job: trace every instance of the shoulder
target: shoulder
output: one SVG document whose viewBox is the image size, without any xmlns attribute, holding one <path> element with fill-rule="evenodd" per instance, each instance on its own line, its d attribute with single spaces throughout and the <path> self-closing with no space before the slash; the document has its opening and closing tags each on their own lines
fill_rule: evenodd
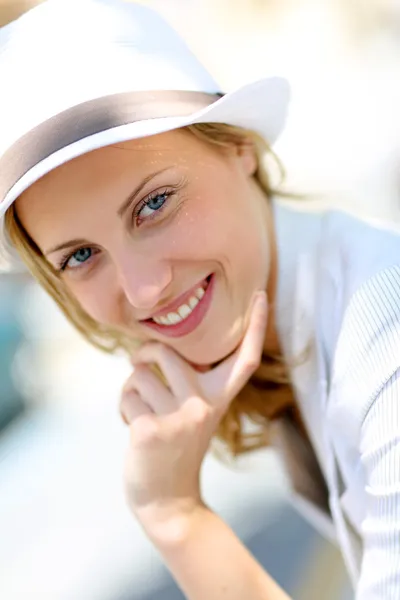
<svg viewBox="0 0 400 600">
<path fill-rule="evenodd" d="M 333 406 L 342 420 L 345 413 L 350 416 L 349 422 L 360 423 L 373 399 L 400 365 L 400 232 L 381 223 L 366 221 L 343 212 L 326 210 L 310 214 L 302 208 L 294 208 L 292 203 L 290 208 L 280 206 L 278 216 L 280 267 L 280 283 L 278 287 L 279 325 L 282 339 L 288 339 L 288 355 L 293 356 L 293 346 L 298 350 L 306 335 L 314 337 L 320 350 L 321 359 L 318 364 L 325 363 L 329 393 L 328 407 Z M 302 338 L 297 346 L 291 338 Z M 288 285 L 287 280 L 293 281 L 293 285 Z M 304 327 L 299 327 L 300 320 Z"/>
<path fill-rule="evenodd" d="M 275 200 L 273 204 L 275 224 L 277 232 L 278 252 L 284 259 L 291 256 L 297 258 L 300 254 L 309 253 L 316 257 L 317 277 L 319 284 L 323 286 L 328 273 L 330 280 L 340 291 L 344 307 L 356 290 L 367 280 L 379 272 L 400 262 L 400 227 L 395 227 L 386 221 L 369 219 L 340 210 L 312 201 L 289 201 Z"/>
<path fill-rule="evenodd" d="M 394 266 L 400 262 L 400 229 L 392 227 L 390 223 L 374 220 L 363 219 L 344 212 L 334 211 L 326 214 L 322 243 L 326 251 L 326 257 L 331 258 L 334 253 L 337 257 L 337 276 L 345 286 L 348 301 L 356 291 L 369 279 L 384 269 Z"/>
</svg>

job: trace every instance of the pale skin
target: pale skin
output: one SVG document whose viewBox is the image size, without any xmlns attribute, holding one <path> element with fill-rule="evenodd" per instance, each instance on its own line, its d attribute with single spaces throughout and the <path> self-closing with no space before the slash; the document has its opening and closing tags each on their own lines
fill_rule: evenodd
<svg viewBox="0 0 400 600">
<path fill-rule="evenodd" d="M 282 600 L 288 598 L 251 556 L 227 526 L 203 503 L 199 480 L 200 469 L 212 437 L 224 412 L 259 364 L 263 348 L 278 350 L 272 310 L 275 272 L 275 251 L 268 202 L 253 176 L 258 162 L 250 142 L 221 151 L 182 130 L 99 150 L 69 162 L 38 181 L 17 200 L 17 213 L 26 230 L 87 313 L 97 320 L 132 333 L 144 343 L 132 359 L 134 370 L 123 390 L 120 410 L 131 431 L 125 471 L 126 493 L 129 506 L 162 555 L 187 597 L 193 600 L 241 600 L 245 597 L 267 600 Z M 210 306 L 187 333 L 171 336 L 166 329 L 148 326 L 147 321 L 201 282 Z M 162 382 L 150 368 L 155 364 L 161 369 L 166 381 Z M 138 193 L 126 203 L 135 189 Z"/>
</svg>

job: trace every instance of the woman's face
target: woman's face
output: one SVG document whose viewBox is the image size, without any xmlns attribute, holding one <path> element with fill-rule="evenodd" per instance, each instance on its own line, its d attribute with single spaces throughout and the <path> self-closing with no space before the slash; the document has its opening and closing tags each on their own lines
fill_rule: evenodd
<svg viewBox="0 0 400 600">
<path fill-rule="evenodd" d="M 98 322 L 114 326 L 141 340 L 158 340 L 171 346 L 189 361 L 203 366 L 220 360 L 234 350 L 241 340 L 253 294 L 257 289 L 266 289 L 269 274 L 270 250 L 268 226 L 269 209 L 266 199 L 253 178 L 256 167 L 256 158 L 251 144 L 224 150 L 200 140 L 188 131 L 180 130 L 93 151 L 54 170 L 36 183 L 17 200 L 17 211 L 22 224 L 85 311 Z"/>
</svg>

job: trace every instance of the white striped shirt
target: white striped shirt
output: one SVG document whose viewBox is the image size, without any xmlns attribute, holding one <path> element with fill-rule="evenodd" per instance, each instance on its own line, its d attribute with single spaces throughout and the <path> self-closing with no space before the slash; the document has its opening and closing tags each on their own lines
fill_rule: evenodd
<svg viewBox="0 0 400 600">
<path fill-rule="evenodd" d="M 328 484 L 331 511 L 339 542 L 355 588 L 357 600 L 400 600 L 400 234 L 379 229 L 343 213 L 335 212 L 312 214 L 285 207 L 276 201 L 275 206 L 279 262 L 277 309 L 278 326 L 285 354 L 290 359 L 300 351 L 299 338 L 305 346 L 310 335 L 315 343 L 315 350 L 306 364 L 293 371 L 294 386 L 315 451 Z M 299 268 L 302 263 L 308 265 L 303 274 Z M 355 539 L 361 543 L 357 553 Z"/>
</svg>

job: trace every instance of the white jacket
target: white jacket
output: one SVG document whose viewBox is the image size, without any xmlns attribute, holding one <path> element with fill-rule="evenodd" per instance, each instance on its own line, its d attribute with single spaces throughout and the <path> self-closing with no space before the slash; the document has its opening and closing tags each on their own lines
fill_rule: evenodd
<svg viewBox="0 0 400 600">
<path fill-rule="evenodd" d="M 340 212 L 313 213 L 304 211 L 305 203 L 300 201 L 298 208 L 275 201 L 274 208 L 279 258 L 277 304 L 277 323 L 286 359 L 291 362 L 292 378 L 297 398 L 327 489 L 307 448 L 286 422 L 278 425 L 277 442 L 284 453 L 295 492 L 295 503 L 321 532 L 337 539 L 356 592 L 357 600 L 398 600 L 400 596 L 400 233 L 382 229 Z"/>
</svg>

